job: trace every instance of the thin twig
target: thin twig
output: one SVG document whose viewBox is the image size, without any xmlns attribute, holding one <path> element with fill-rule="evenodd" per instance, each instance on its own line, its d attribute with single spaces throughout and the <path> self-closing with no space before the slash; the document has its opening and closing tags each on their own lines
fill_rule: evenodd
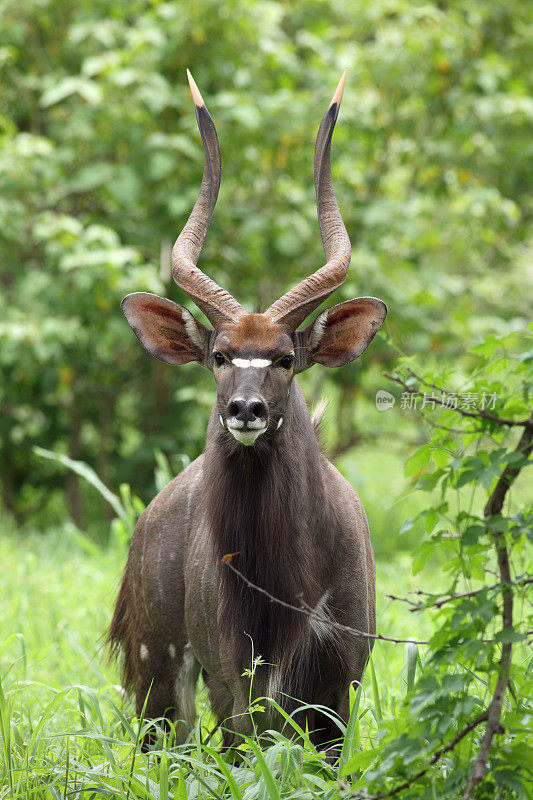
<svg viewBox="0 0 533 800">
<path fill-rule="evenodd" d="M 492 421 L 505 426 L 522 426 L 526 428 L 533 426 L 531 419 L 525 420 L 514 420 L 497 416 L 476 407 L 476 411 L 467 411 L 455 406 L 450 406 L 448 402 L 436 396 L 423 394 L 427 403 L 434 403 L 443 407 L 454 411 L 464 417 L 472 418 L 476 419 L 480 418 Z M 410 394 L 414 394 L 419 396 L 424 393 L 406 383 L 403 379 L 398 376 L 394 376 L 384 372 L 383 376 L 399 384 Z M 413 373 L 413 377 L 423 383 L 423 380 Z"/>
<path fill-rule="evenodd" d="M 393 600 L 400 601 L 408 604 L 413 607 L 409 610 L 413 612 L 431 607 L 437 609 L 450 602 L 460 599 L 473 597 L 485 590 L 490 591 L 503 588 L 501 583 L 496 583 L 491 585 L 481 587 L 477 589 L 442 597 L 436 600 L 429 599 L 424 602 L 416 602 L 409 599 L 388 594 L 386 596 Z M 528 577 L 513 582 L 512 586 L 522 586 L 533 583 L 533 577 Z M 417 590 L 414 594 L 423 595 L 432 598 L 439 597 L 437 595 Z"/>
<path fill-rule="evenodd" d="M 353 636 L 396 643 L 409 643 L 419 645 L 427 645 L 429 641 L 421 640 L 395 638 L 389 637 L 379 634 L 374 634 L 356 629 L 350 626 L 344 625 L 318 613 L 314 609 L 305 608 L 304 605 L 297 606 L 282 600 L 276 597 L 252 582 L 231 563 L 231 559 L 235 554 L 227 554 L 221 559 L 221 563 L 225 565 L 245 583 L 246 585 L 265 596 L 272 602 L 294 611 L 298 612 L 318 621 L 328 625 L 334 629 L 345 632 Z"/>
<path fill-rule="evenodd" d="M 416 610 L 420 608 L 421 604 L 407 598 L 397 596 L 390 594 L 385 595 L 393 601 L 397 601 L 405 603 L 413 607 L 413 608 L 409 610 Z"/>
</svg>

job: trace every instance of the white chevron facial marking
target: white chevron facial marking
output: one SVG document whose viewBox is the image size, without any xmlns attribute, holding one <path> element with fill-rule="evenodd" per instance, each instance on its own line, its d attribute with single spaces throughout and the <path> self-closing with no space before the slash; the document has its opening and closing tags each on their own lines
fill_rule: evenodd
<svg viewBox="0 0 533 800">
<path fill-rule="evenodd" d="M 280 417 L 280 418 L 277 425 L 277 429 L 279 429 L 283 423 L 283 417 Z"/>
<path fill-rule="evenodd" d="M 149 652 L 147 647 L 144 643 L 140 643 L 140 656 L 141 660 L 145 661 L 147 660 L 149 656 Z"/>
<path fill-rule="evenodd" d="M 224 425 L 224 423 L 223 419 L 221 415 L 219 415 L 219 417 L 220 423 L 222 427 L 226 427 Z"/>
<path fill-rule="evenodd" d="M 250 367 L 259 369 L 261 368 L 265 368 L 271 365 L 272 361 L 269 359 L 262 359 L 258 358 L 252 359 L 248 359 L 234 358 L 232 360 L 232 364 L 240 368 L 248 368 Z"/>
</svg>

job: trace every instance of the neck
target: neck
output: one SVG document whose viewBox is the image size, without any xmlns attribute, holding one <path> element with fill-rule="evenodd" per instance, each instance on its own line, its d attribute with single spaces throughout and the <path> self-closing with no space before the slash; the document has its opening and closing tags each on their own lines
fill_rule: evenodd
<svg viewBox="0 0 533 800">
<path fill-rule="evenodd" d="M 315 430 L 299 387 L 293 382 L 282 429 L 264 437 L 261 447 L 235 447 L 221 428 L 211 423 L 206 449 L 205 488 L 208 514 L 217 562 L 227 553 L 238 553 L 231 562 L 246 578 L 275 597 L 293 604 L 299 604 L 299 596 L 310 601 L 317 592 L 310 562 L 312 555 L 310 537 L 320 536 L 326 514 L 323 482 L 320 470 L 320 452 Z M 275 657 L 291 637 L 295 638 L 305 622 L 303 615 L 283 608 L 246 585 L 241 578 L 222 564 L 220 568 L 221 602 L 219 609 L 219 633 L 235 637 L 247 632 L 252 638 L 256 653 L 267 659 Z"/>
</svg>

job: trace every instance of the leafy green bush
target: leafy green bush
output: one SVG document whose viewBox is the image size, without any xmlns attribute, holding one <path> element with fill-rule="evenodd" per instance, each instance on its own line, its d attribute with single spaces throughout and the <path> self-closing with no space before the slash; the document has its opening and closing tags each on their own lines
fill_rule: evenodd
<svg viewBox="0 0 533 800">
<path fill-rule="evenodd" d="M 438 552 L 436 567 L 449 577 L 447 590 L 417 591 L 415 596 L 393 599 L 405 602 L 413 613 L 431 615 L 434 634 L 421 645 L 421 671 L 397 717 L 379 720 L 377 733 L 343 765 L 343 775 L 354 780 L 357 797 L 385 798 L 408 790 L 408 797 L 495 797 L 530 796 L 532 765 L 525 755 L 532 743 L 530 722 L 532 677 L 526 642 L 531 635 L 532 618 L 523 610 L 527 589 L 533 580 L 527 542 L 533 540 L 532 509 L 521 474 L 530 465 L 533 448 L 533 417 L 531 409 L 533 355 L 525 347 L 529 338 L 515 333 L 501 339 L 491 336 L 471 349 L 472 369 L 464 378 L 455 373 L 451 384 L 444 384 L 442 375 L 416 373 L 407 361 L 393 380 L 404 389 L 402 399 L 421 410 L 430 429 L 430 440 L 417 449 L 406 464 L 406 472 L 431 499 L 420 515 L 427 533 L 414 555 L 413 572 L 418 573 Z M 518 477 L 523 481 L 512 497 Z"/>
</svg>

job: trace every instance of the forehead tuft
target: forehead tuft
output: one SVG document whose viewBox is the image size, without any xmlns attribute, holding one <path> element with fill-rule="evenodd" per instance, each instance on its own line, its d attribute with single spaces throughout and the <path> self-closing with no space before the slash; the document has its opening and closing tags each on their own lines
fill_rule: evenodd
<svg viewBox="0 0 533 800">
<path fill-rule="evenodd" d="M 219 329 L 216 341 L 216 346 L 229 348 L 232 352 L 251 353 L 262 353 L 267 354 L 285 350 L 292 345 L 292 341 L 285 327 L 278 324 L 265 314 L 257 313 L 250 313 L 242 316 L 234 322 L 223 324 Z"/>
</svg>

